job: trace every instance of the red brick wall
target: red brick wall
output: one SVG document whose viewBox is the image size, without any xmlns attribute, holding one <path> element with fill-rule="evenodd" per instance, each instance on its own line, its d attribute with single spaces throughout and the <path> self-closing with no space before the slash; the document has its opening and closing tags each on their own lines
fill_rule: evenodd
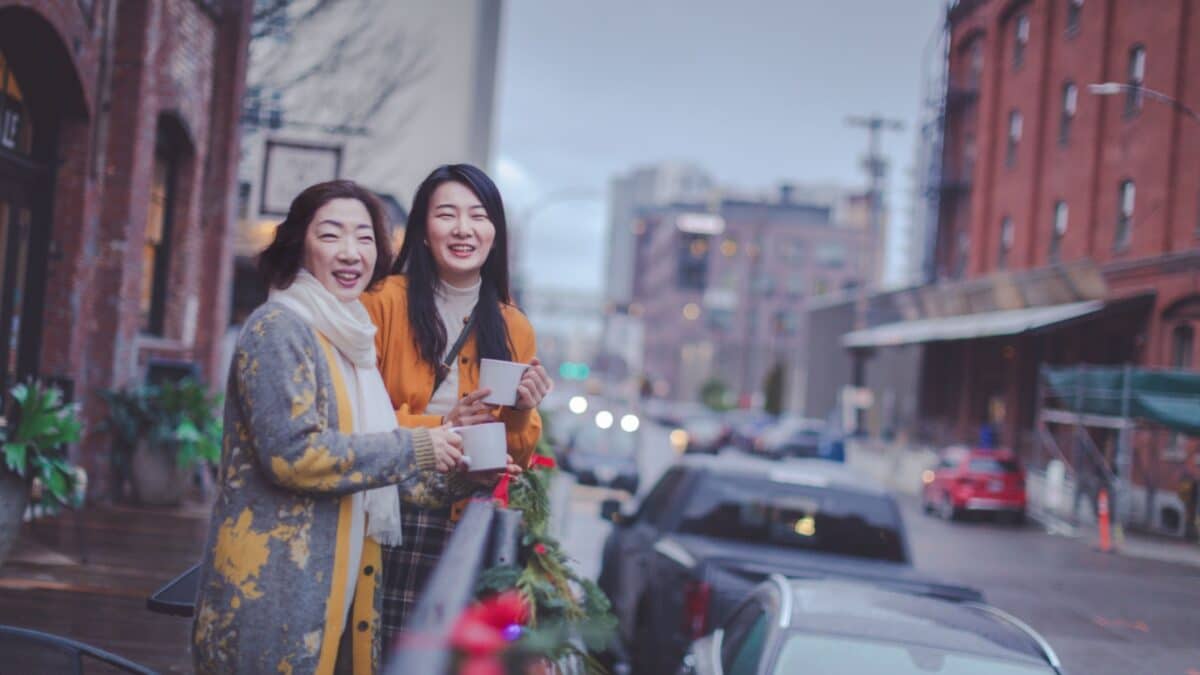
<svg viewBox="0 0 1200 675">
<path fill-rule="evenodd" d="M 38 47 L 67 65 L 62 73 L 41 73 L 59 84 L 63 101 L 79 101 L 63 110 L 57 153 L 62 160 L 56 175 L 50 219 L 53 240 L 49 260 L 30 262 L 46 269 L 47 281 L 40 373 L 72 378 L 91 430 L 81 447 L 81 459 L 93 475 L 92 485 L 101 493 L 107 488 L 107 439 L 93 431 L 106 412 L 94 393 L 98 389 L 142 380 L 147 359 L 161 357 L 197 361 L 209 381 L 220 387 L 224 379 L 212 372 L 227 321 L 231 240 L 239 111 L 244 79 L 250 0 L 224 0 L 215 12 L 195 0 L 115 3 L 113 14 L 105 14 L 106 3 L 95 2 L 93 16 L 85 17 L 77 0 L 0 0 L 0 12 L 20 10 L 46 28 Z M 178 178 L 164 337 L 150 338 L 140 335 L 139 300 L 143 277 L 142 254 L 158 124 L 165 115 L 182 127 L 188 145 Z"/>
<path fill-rule="evenodd" d="M 1137 43 L 1146 46 L 1145 85 L 1200 109 L 1200 11 L 1191 0 L 1144 2 L 1090 0 L 1083 5 L 1077 32 L 1066 31 L 1067 3 L 1048 0 L 970 2 L 951 14 L 950 82 L 963 82 L 967 77 L 966 49 L 971 40 L 983 40 L 985 64 L 977 102 L 948 113 L 944 166 L 958 165 L 965 131 L 975 129 L 978 156 L 967 206 L 943 206 L 939 227 L 939 270 L 952 270 L 956 232 L 969 231 L 971 246 L 967 277 L 988 275 L 997 271 L 1001 220 L 1010 215 L 1016 228 L 1007 267 L 1017 270 L 1049 265 L 1055 203 L 1061 199 L 1068 204 L 1068 229 L 1059 250 L 1062 261 L 1090 258 L 1102 264 L 1145 263 L 1139 287 L 1158 290 L 1160 309 L 1194 290 L 1190 281 L 1178 281 L 1149 262 L 1160 256 L 1196 250 L 1200 241 L 1200 122 L 1176 113 L 1171 106 L 1147 98 L 1138 113 L 1126 116 L 1124 95 L 1101 97 L 1088 93 L 1087 84 L 1106 81 L 1126 82 L 1130 49 Z M 1130 245 L 1120 250 L 1114 246 L 1118 219 L 1118 188 L 1125 178 L 1135 181 L 1136 197 Z M 1077 109 L 1067 144 L 1058 143 L 1063 86 L 1069 79 L 1078 87 Z M 1014 165 L 1006 164 L 1009 113 L 1019 109 L 1024 123 Z M 1015 20 L 1021 13 L 1029 17 L 1030 29 L 1022 65 L 1013 65 Z M 1149 326 L 1147 360 L 1158 363 L 1159 328 Z M 1132 282 L 1114 280 L 1114 290 L 1129 291 Z"/>
</svg>

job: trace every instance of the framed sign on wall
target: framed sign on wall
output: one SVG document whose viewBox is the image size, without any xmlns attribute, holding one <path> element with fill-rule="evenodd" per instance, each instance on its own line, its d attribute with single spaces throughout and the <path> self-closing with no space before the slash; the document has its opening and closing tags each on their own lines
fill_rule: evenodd
<svg viewBox="0 0 1200 675">
<path fill-rule="evenodd" d="M 262 185 L 259 210 L 263 216 L 286 216 L 291 201 L 304 189 L 314 184 L 339 178 L 342 158 L 342 146 L 320 145 L 268 140 L 265 148 Z"/>
</svg>

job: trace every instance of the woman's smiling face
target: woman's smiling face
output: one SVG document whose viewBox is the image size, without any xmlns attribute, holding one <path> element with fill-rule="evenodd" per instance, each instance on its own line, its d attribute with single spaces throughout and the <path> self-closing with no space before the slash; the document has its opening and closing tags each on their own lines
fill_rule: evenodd
<svg viewBox="0 0 1200 675">
<path fill-rule="evenodd" d="M 316 211 L 305 236 L 303 265 L 323 286 L 343 302 L 356 301 L 370 282 L 377 258 L 377 250 L 371 217 L 365 205 L 357 199 L 338 198 L 330 201 Z"/>
<path fill-rule="evenodd" d="M 460 287 L 474 285 L 479 279 L 481 270 L 491 250 L 496 232 L 495 227 L 480 200 L 470 188 L 458 182 L 449 181 L 437 186 L 431 198 L 427 228 L 427 243 L 432 253 L 440 277 L 444 282 Z"/>
</svg>

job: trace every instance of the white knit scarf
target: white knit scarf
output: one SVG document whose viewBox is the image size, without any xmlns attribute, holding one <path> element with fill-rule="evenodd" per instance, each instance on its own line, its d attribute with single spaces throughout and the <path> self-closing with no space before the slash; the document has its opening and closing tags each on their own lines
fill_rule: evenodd
<svg viewBox="0 0 1200 675">
<path fill-rule="evenodd" d="M 346 302 L 340 300 L 327 289 L 307 270 L 301 269 L 293 283 L 286 289 L 273 289 L 269 295 L 270 301 L 279 302 L 297 313 L 315 330 L 325 337 L 353 366 L 355 386 L 349 393 L 354 411 L 353 433 L 387 432 L 397 428 L 397 423 L 384 382 L 377 368 L 375 341 L 376 329 L 363 305 L 357 300 Z M 367 519 L 366 533 L 384 546 L 400 546 L 402 539 L 399 496 L 395 485 L 366 490 L 364 502 Z"/>
</svg>

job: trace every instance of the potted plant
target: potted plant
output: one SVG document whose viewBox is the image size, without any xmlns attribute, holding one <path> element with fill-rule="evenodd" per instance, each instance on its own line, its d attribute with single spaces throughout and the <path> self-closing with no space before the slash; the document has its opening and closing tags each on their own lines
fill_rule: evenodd
<svg viewBox="0 0 1200 675">
<path fill-rule="evenodd" d="M 77 474 L 67 455 L 67 444 L 78 441 L 82 428 L 77 405 L 64 403 L 61 390 L 32 381 L 14 386 L 10 392 L 15 403 L 16 425 L 12 428 L 0 428 L 0 436 L 3 440 L 4 467 L 0 467 L 0 565 L 5 560 L 18 534 L 24 513 L 29 501 L 31 486 L 35 478 L 41 483 L 40 500 L 42 505 L 52 509 L 60 505 L 75 504 L 79 498 L 76 489 Z"/>
<path fill-rule="evenodd" d="M 191 472 L 197 464 L 216 461 L 219 457 L 222 429 L 219 414 L 220 396 L 210 394 L 196 379 L 186 378 L 180 381 L 100 392 L 110 409 L 106 426 L 113 434 L 114 446 L 113 457 L 116 473 L 121 480 L 129 479 L 135 501 L 150 505 L 175 505 L 179 503 Z"/>
</svg>

